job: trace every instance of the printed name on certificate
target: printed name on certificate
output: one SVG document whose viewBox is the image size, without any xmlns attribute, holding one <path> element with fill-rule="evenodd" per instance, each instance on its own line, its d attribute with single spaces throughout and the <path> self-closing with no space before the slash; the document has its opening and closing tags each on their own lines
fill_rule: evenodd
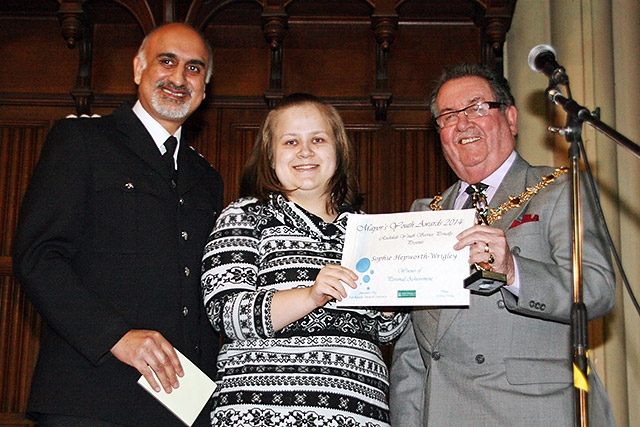
<svg viewBox="0 0 640 427">
<path fill-rule="evenodd" d="M 453 247 L 457 240 L 455 236 L 475 223 L 475 210 L 461 210 L 421 211 L 389 214 L 349 215 L 341 264 L 351 269 L 359 276 L 357 290 L 346 286 L 348 297 L 335 304 L 342 306 L 464 306 L 469 304 L 469 291 L 463 288 L 463 279 L 469 275 L 468 247 L 456 252 Z"/>
</svg>

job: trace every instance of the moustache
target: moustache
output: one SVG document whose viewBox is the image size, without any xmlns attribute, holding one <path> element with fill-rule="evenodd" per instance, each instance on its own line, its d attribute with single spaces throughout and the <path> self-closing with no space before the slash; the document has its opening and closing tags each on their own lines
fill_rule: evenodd
<svg viewBox="0 0 640 427">
<path fill-rule="evenodd" d="M 192 91 L 189 87 L 185 85 L 181 85 L 177 86 L 173 84 L 170 82 L 165 81 L 161 81 L 156 84 L 157 89 L 167 88 L 173 91 L 178 92 L 184 92 L 188 94 L 188 95 L 192 95 Z"/>
</svg>

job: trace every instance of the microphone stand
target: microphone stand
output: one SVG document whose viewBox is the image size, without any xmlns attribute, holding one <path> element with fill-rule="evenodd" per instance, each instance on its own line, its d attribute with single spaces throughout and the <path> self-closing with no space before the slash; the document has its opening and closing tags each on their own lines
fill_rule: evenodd
<svg viewBox="0 0 640 427">
<path fill-rule="evenodd" d="M 554 104 L 562 106 L 567 113 L 566 127 L 562 128 L 550 127 L 550 131 L 564 136 L 570 145 L 569 154 L 572 185 L 572 223 L 573 231 L 572 240 L 573 248 L 572 255 L 573 277 L 573 301 L 570 318 L 573 356 L 575 427 L 588 427 L 588 371 L 589 367 L 588 358 L 588 322 L 586 306 L 583 301 L 582 288 L 582 221 L 579 165 L 582 127 L 582 123 L 586 122 L 635 154 L 640 158 L 640 147 L 607 125 L 603 123 L 588 110 L 571 99 L 568 78 L 563 83 L 567 88 L 569 98 L 564 97 L 557 87 L 555 79 L 550 79 L 546 93 L 550 101 Z"/>
<path fill-rule="evenodd" d="M 586 108 L 580 105 L 572 99 L 564 97 L 557 87 L 554 82 L 550 81 L 550 86 L 545 90 L 549 99 L 553 104 L 561 105 L 570 116 L 575 116 L 579 122 L 578 126 L 585 122 L 609 137 L 617 143 L 632 152 L 636 157 L 640 158 L 640 146 L 627 138 L 606 124 L 601 121 Z M 568 129 L 549 129 L 564 136 L 564 132 L 574 132 L 573 126 Z M 566 126 L 569 127 L 569 122 Z"/>
</svg>

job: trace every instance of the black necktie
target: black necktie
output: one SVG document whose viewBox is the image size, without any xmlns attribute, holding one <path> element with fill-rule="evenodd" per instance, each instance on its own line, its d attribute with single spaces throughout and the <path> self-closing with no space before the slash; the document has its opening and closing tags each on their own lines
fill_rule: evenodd
<svg viewBox="0 0 640 427">
<path fill-rule="evenodd" d="M 488 185 L 481 182 L 476 184 L 471 184 L 467 187 L 465 191 L 468 195 L 467 199 L 463 205 L 461 209 L 467 209 L 471 208 L 475 206 L 475 201 L 480 197 L 485 195 L 484 191 L 488 188 Z"/>
<path fill-rule="evenodd" d="M 174 155 L 176 147 L 178 142 L 175 136 L 172 135 L 165 141 L 164 146 L 166 148 L 166 152 L 162 156 L 164 162 L 166 166 L 167 170 L 170 174 L 175 174 L 175 166 Z"/>
</svg>

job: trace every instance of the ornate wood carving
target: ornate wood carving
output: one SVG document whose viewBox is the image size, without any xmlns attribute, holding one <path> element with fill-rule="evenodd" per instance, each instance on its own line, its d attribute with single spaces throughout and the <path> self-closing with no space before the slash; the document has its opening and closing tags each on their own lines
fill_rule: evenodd
<svg viewBox="0 0 640 427">
<path fill-rule="evenodd" d="M 91 116 L 91 104 L 94 98 L 94 93 L 91 87 L 92 63 L 93 50 L 92 32 L 90 27 L 86 27 L 84 35 L 79 42 L 79 63 L 78 72 L 76 80 L 76 85 L 71 92 L 73 98 L 76 106 L 76 111 L 78 116 L 86 115 Z"/>
<path fill-rule="evenodd" d="M 94 99 L 94 93 L 91 86 L 92 63 L 93 53 L 93 23 L 87 15 L 83 7 L 86 0 L 60 0 L 60 6 L 58 17 L 61 27 L 63 36 L 70 48 L 79 47 L 79 60 L 76 85 L 71 91 L 76 107 L 77 116 L 86 115 L 91 115 L 91 106 Z M 131 12 L 145 33 L 149 32 L 155 25 L 155 20 L 149 4 L 147 0 L 112 0 Z M 163 22 L 172 22 L 175 18 L 174 0 L 161 0 Z"/>
<path fill-rule="evenodd" d="M 475 23 L 483 30 L 482 57 L 482 62 L 495 68 L 502 74 L 504 73 L 503 52 L 506 35 L 510 27 L 513 13 L 515 9 L 516 0 L 493 0 L 489 1 L 477 1 L 480 7 L 479 11 L 475 18 Z"/>
<path fill-rule="evenodd" d="M 376 89 L 371 95 L 371 100 L 375 108 L 375 117 L 376 121 L 386 121 L 388 108 L 392 100 L 392 94 L 389 90 L 388 85 L 388 75 L 387 71 L 389 50 L 395 38 L 398 27 L 398 14 L 376 14 L 372 15 L 372 25 L 377 43 L 376 50 Z"/>
<path fill-rule="evenodd" d="M 82 6 L 83 0 L 62 0 L 58 14 L 58 19 L 62 30 L 62 34 L 69 48 L 79 47 L 79 63 L 76 81 L 76 86 L 71 90 L 71 94 L 75 102 L 77 115 L 90 115 L 91 109 L 91 103 L 93 99 L 93 92 L 91 86 L 92 44 L 90 26 L 88 22 Z"/>
<path fill-rule="evenodd" d="M 262 14 L 262 21 L 263 33 L 269 45 L 270 51 L 270 65 L 269 88 L 264 97 L 267 104 L 270 109 L 274 107 L 284 96 L 282 76 L 283 54 L 283 49 L 282 42 L 285 36 L 287 25 L 287 15 L 282 6 L 268 6 Z"/>
<path fill-rule="evenodd" d="M 67 43 L 70 48 L 74 48 L 78 40 L 82 39 L 83 37 L 85 22 L 85 15 L 82 6 L 83 0 L 62 0 L 60 6 L 58 13 L 58 19 L 62 30 L 62 34 Z"/>
</svg>

